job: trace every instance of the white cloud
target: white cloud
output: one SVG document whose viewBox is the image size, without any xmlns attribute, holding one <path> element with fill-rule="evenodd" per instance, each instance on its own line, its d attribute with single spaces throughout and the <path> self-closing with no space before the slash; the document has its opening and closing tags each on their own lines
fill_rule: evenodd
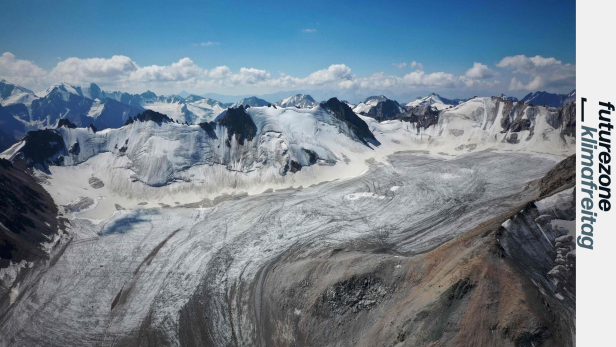
<svg viewBox="0 0 616 347">
<path fill-rule="evenodd" d="M 515 76 L 511 80 L 509 87 L 510 90 L 520 90 L 535 91 L 541 89 L 550 89 L 567 90 L 575 88 L 576 74 L 576 66 L 571 64 L 564 64 L 560 61 L 552 57 L 546 58 L 538 55 L 534 57 L 527 57 L 523 55 L 504 57 L 496 66 L 501 68 L 510 69 Z"/>
<path fill-rule="evenodd" d="M 134 81 L 143 82 L 162 82 L 183 81 L 204 75 L 205 71 L 199 67 L 189 58 L 182 58 L 177 62 L 167 66 L 163 66 L 153 65 L 141 68 L 139 68 L 130 74 L 129 79 Z"/>
<path fill-rule="evenodd" d="M 4 52 L 0 58 L 0 79 L 6 79 L 14 83 L 26 86 L 38 86 L 48 73 L 45 70 L 39 67 L 35 64 L 29 61 L 25 60 L 16 59 L 15 55 L 9 52 Z"/>
<path fill-rule="evenodd" d="M 453 74 L 442 72 L 436 72 L 427 74 L 422 70 L 418 70 L 408 74 L 403 77 L 403 80 L 406 84 L 414 86 L 437 87 L 445 87 L 449 88 L 454 87 L 459 78 Z"/>
<path fill-rule="evenodd" d="M 486 65 L 476 62 L 475 62 L 473 67 L 467 71 L 465 75 L 470 78 L 483 79 L 492 77 L 496 75 L 496 72 L 490 69 Z"/>
<path fill-rule="evenodd" d="M 403 63 L 393 63 L 392 65 L 398 68 L 403 68 L 407 66 L 407 63 L 405 62 L 401 62 Z"/>
<path fill-rule="evenodd" d="M 212 78 L 219 79 L 225 78 L 231 74 L 231 71 L 229 67 L 225 66 L 219 66 L 209 71 L 208 76 Z"/>
<path fill-rule="evenodd" d="M 253 68 L 246 68 L 242 67 L 239 72 L 231 75 L 229 79 L 234 84 L 247 84 L 251 85 L 255 84 L 271 79 L 271 74 L 265 70 L 261 70 Z"/>
<path fill-rule="evenodd" d="M 63 81 L 73 83 L 93 82 L 110 80 L 114 80 L 125 77 L 139 69 L 138 65 L 132 61 L 129 57 L 117 55 L 108 59 L 104 58 L 97 58 L 83 59 L 72 57 L 60 62 L 55 66 L 50 73 L 50 77 L 58 81 Z"/>
<path fill-rule="evenodd" d="M 201 46 L 205 47 L 217 45 L 221 45 L 220 44 L 219 42 L 207 41 L 206 42 L 196 43 L 192 45 L 197 46 Z"/>
<path fill-rule="evenodd" d="M 306 83 L 310 85 L 323 85 L 328 84 L 334 82 L 339 82 L 348 80 L 352 79 L 351 70 L 349 67 L 344 64 L 335 64 L 325 69 L 319 70 L 310 74 L 310 75 L 303 80 Z"/>
<path fill-rule="evenodd" d="M 317 32 L 317 29 L 307 28 L 308 29 L 303 29 L 302 32 L 308 33 L 312 33 Z"/>
<path fill-rule="evenodd" d="M 238 93 L 246 93 L 306 89 L 352 90 L 356 93 L 383 90 L 398 92 L 429 89 L 434 90 L 452 89 L 463 90 L 490 90 L 496 87 L 514 90 L 532 90 L 552 88 L 575 88 L 575 65 L 565 64 L 553 58 L 517 56 L 505 57 L 495 66 L 510 71 L 509 82 L 499 87 L 500 81 L 489 78 L 503 75 L 478 62 L 462 76 L 442 71 L 428 73 L 423 70 L 422 64 L 415 61 L 395 64 L 416 69 L 402 76 L 376 72 L 364 77 L 357 76 L 346 64 L 333 64 L 326 68 L 312 72 L 304 77 L 296 77 L 282 73 L 276 78 L 267 70 L 243 67 L 235 71 L 227 66 L 219 66 L 206 70 L 187 57 L 168 65 L 158 65 L 140 66 L 129 57 L 118 55 L 107 58 L 69 58 L 59 62 L 50 70 L 45 70 L 30 61 L 18 59 L 8 51 L 0 57 L 0 77 L 32 89 L 43 90 L 53 83 L 62 81 L 77 85 L 99 83 L 101 87 L 138 93 L 146 88 L 163 93 L 175 92 L 182 89 Z"/>
<path fill-rule="evenodd" d="M 413 68 L 417 67 L 418 69 L 423 70 L 423 66 L 422 63 L 416 62 L 417 61 L 412 61 L 410 64 L 411 67 Z"/>
</svg>

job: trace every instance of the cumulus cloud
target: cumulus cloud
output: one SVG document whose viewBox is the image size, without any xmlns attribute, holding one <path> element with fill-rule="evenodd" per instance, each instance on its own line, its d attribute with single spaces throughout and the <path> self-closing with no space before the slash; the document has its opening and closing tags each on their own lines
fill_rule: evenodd
<svg viewBox="0 0 616 347">
<path fill-rule="evenodd" d="M 219 66 L 209 71 L 208 76 L 212 78 L 219 79 L 221 79 L 231 75 L 231 71 L 229 67 L 225 66 Z"/>
<path fill-rule="evenodd" d="M 436 72 L 428 74 L 422 70 L 418 70 L 408 74 L 403 77 L 404 82 L 410 85 L 415 86 L 438 87 L 454 87 L 459 78 L 453 74 L 442 72 Z"/>
<path fill-rule="evenodd" d="M 31 86 L 38 85 L 47 74 L 45 70 L 39 67 L 35 64 L 29 61 L 25 60 L 16 59 L 15 55 L 9 52 L 4 52 L 0 58 L 0 78 L 9 80 L 14 83 Z"/>
<path fill-rule="evenodd" d="M 486 65 L 476 62 L 475 62 L 473 67 L 466 72 L 466 77 L 478 79 L 483 79 L 492 77 L 496 75 L 496 72 L 490 69 Z"/>
<path fill-rule="evenodd" d="M 163 66 L 153 65 L 136 69 L 129 76 L 130 80 L 141 82 L 156 82 L 154 81 L 164 82 L 183 81 L 200 76 L 204 75 L 205 71 L 199 67 L 189 58 L 182 58 L 177 62 L 167 66 Z"/>
<path fill-rule="evenodd" d="M 18 59 L 8 51 L 0 57 L 0 77 L 32 89 L 36 88 L 45 89 L 52 83 L 63 81 L 76 85 L 83 85 L 93 82 L 98 83 L 104 88 L 134 92 L 139 92 L 144 88 L 174 92 L 181 89 L 203 90 L 223 92 L 232 92 L 275 91 L 317 88 L 335 90 L 352 90 L 357 93 L 368 91 L 387 90 L 402 92 L 430 89 L 486 90 L 490 88 L 499 87 L 500 81 L 489 78 L 503 75 L 499 72 L 493 71 L 483 64 L 476 62 L 473 67 L 461 75 L 441 71 L 433 72 L 424 72 L 422 64 L 415 61 L 395 64 L 416 69 L 401 76 L 377 72 L 367 76 L 356 76 L 350 67 L 344 64 L 333 64 L 326 68 L 312 72 L 304 77 L 292 76 L 282 73 L 276 78 L 267 70 L 243 67 L 233 71 L 229 66 L 219 66 L 206 70 L 187 57 L 168 65 L 158 65 L 140 66 L 129 57 L 118 55 L 107 58 L 69 58 L 58 62 L 56 66 L 48 71 L 41 68 L 32 62 Z M 533 90 L 575 85 L 575 66 L 563 63 L 553 58 L 519 56 L 504 57 L 496 66 L 510 72 L 507 84 L 499 88 L 508 88 L 512 90 Z"/>
<path fill-rule="evenodd" d="M 405 62 L 401 62 L 403 63 L 393 63 L 392 65 L 398 68 L 403 68 L 407 66 L 407 63 Z"/>
<path fill-rule="evenodd" d="M 350 68 L 344 64 L 335 64 L 325 69 L 319 70 L 310 74 L 304 81 L 310 85 L 323 85 L 328 84 L 334 82 L 338 82 L 350 80 L 352 77 Z"/>
<path fill-rule="evenodd" d="M 76 84 L 80 84 L 93 82 L 114 84 L 112 83 L 124 83 L 135 82 L 139 83 L 162 82 L 177 82 L 184 81 L 205 75 L 206 71 L 197 66 L 190 58 L 183 58 L 176 62 L 165 66 L 153 65 L 142 67 L 137 64 L 128 57 L 117 55 L 110 58 L 91 58 L 87 59 L 73 58 L 69 58 L 58 63 L 50 72 L 50 77 L 57 81 L 63 81 Z"/>
<path fill-rule="evenodd" d="M 313 33 L 317 31 L 317 29 L 307 28 L 308 29 L 303 29 L 302 32 L 309 33 Z"/>
<path fill-rule="evenodd" d="M 72 57 L 58 63 L 51 71 L 50 76 L 59 81 L 65 81 L 71 83 L 81 83 L 87 81 L 91 81 L 114 80 L 120 78 L 124 78 L 130 74 L 138 70 L 138 65 L 132 61 L 129 57 L 117 55 L 108 59 L 104 58 L 95 58 L 83 59 Z"/>
<path fill-rule="evenodd" d="M 510 69 L 515 76 L 511 80 L 509 87 L 510 90 L 522 90 L 533 91 L 541 89 L 571 89 L 575 88 L 576 72 L 576 66 L 571 64 L 564 64 L 560 61 L 552 57 L 546 58 L 538 55 L 534 57 L 528 57 L 524 55 L 517 55 L 503 58 L 496 66 L 501 68 Z"/>
<path fill-rule="evenodd" d="M 231 75 L 229 80 L 234 84 L 249 84 L 251 85 L 271 79 L 271 74 L 265 70 L 261 70 L 253 68 L 246 68 L 242 67 L 239 72 Z"/>
</svg>

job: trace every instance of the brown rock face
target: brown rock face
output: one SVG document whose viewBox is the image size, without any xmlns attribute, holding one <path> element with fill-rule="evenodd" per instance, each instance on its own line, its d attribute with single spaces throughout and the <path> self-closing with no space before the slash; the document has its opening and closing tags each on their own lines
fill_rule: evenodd
<svg viewBox="0 0 616 347">
<path fill-rule="evenodd" d="M 575 346 L 575 310 L 574 281 L 567 281 L 569 288 L 555 288 L 549 280 L 559 265 L 553 262 L 557 249 L 550 247 L 544 249 L 534 244 L 529 250 L 516 243 L 538 228 L 531 225 L 523 232 L 512 229 L 504 235 L 502 225 L 509 220 L 518 225 L 546 222 L 536 218 L 536 209 L 531 201 L 482 224 L 465 234 L 429 252 L 413 256 L 400 254 L 366 243 L 314 253 L 304 248 L 291 250 L 271 264 L 262 274 L 263 284 L 256 289 L 260 291 L 260 318 L 256 329 L 261 331 L 262 345 L 274 346 Z M 537 184 L 540 197 L 548 196 L 567 188 L 575 181 L 575 163 L 573 155 L 559 164 Z M 530 269 L 523 264 L 534 259 L 546 262 Z M 556 292 L 565 293 L 565 303 L 555 296 Z M 556 247 L 562 247 L 564 240 L 560 237 Z M 536 282 L 540 279 L 545 282 L 540 289 Z"/>
<path fill-rule="evenodd" d="M 37 182 L 30 174 L 26 172 L 28 163 L 24 160 L 17 160 L 13 163 L 0 158 L 0 209 L 0 255 L 0 268 L 8 267 L 10 261 L 16 263 L 22 260 L 33 260 L 47 255 L 39 248 L 41 243 L 49 241 L 58 228 L 58 210 L 51 197 Z"/>
</svg>

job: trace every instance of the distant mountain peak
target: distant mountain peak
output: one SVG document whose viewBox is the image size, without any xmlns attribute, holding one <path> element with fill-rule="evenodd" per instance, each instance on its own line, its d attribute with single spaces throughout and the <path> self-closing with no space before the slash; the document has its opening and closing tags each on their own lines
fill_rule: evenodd
<svg viewBox="0 0 616 347">
<path fill-rule="evenodd" d="M 447 99 L 436 93 L 432 92 L 427 96 L 423 97 L 419 97 L 415 100 L 405 105 L 408 107 L 416 107 L 420 106 L 429 105 L 433 106 L 440 110 L 441 109 L 449 108 L 449 107 L 457 105 L 466 100 L 458 99 Z"/>
<path fill-rule="evenodd" d="M 277 106 L 284 107 L 298 107 L 303 108 L 317 106 L 317 102 L 310 95 L 304 94 L 297 94 L 292 96 L 291 96 L 280 101 L 276 103 Z"/>
<path fill-rule="evenodd" d="M 236 108 L 240 106 L 244 106 L 259 107 L 266 106 L 270 104 L 268 101 L 261 99 L 255 96 L 251 96 L 246 98 L 245 98 L 232 105 L 233 108 Z"/>
<path fill-rule="evenodd" d="M 527 94 L 521 101 L 532 104 L 537 105 L 544 105 L 554 107 L 561 107 L 576 100 L 576 91 L 575 89 L 568 94 L 559 94 L 551 93 L 544 91 L 537 91 Z"/>
</svg>

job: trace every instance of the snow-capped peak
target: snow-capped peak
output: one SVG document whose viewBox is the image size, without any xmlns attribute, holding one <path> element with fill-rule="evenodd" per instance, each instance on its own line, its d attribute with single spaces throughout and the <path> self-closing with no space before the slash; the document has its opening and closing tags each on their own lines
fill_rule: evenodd
<svg viewBox="0 0 616 347">
<path fill-rule="evenodd" d="M 378 96 L 373 96 L 369 97 L 363 102 L 354 107 L 353 110 L 355 113 L 369 116 L 378 120 L 383 120 L 390 119 L 394 117 L 399 114 L 404 113 L 405 110 L 399 105 L 397 101 L 389 99 L 382 95 Z"/>
<path fill-rule="evenodd" d="M 4 78 L 0 83 L 0 104 L 3 106 L 19 103 L 29 105 L 36 97 L 32 91 L 26 88 L 14 84 L 7 81 Z"/>
<path fill-rule="evenodd" d="M 232 105 L 232 108 L 236 108 L 240 106 L 248 106 L 255 107 L 266 106 L 270 104 L 270 103 L 266 101 L 255 96 L 245 98 Z"/>
<path fill-rule="evenodd" d="M 310 95 L 302 94 L 296 94 L 298 95 L 291 96 L 280 101 L 275 105 L 282 107 L 296 107 L 303 108 L 312 107 L 318 104 Z"/>
<path fill-rule="evenodd" d="M 538 91 L 528 94 L 521 100 L 525 102 L 536 105 L 543 105 L 555 107 L 560 107 L 575 101 L 576 95 L 576 91 L 574 90 L 568 94 L 557 94 L 551 93 L 544 91 Z"/>
<path fill-rule="evenodd" d="M 52 85 L 44 92 L 37 93 L 37 97 L 46 97 L 51 94 L 55 92 L 62 96 L 63 99 L 68 100 L 70 94 L 76 95 L 81 97 L 85 97 L 81 87 L 79 86 L 74 86 L 68 83 L 64 82 L 60 82 Z"/>
<path fill-rule="evenodd" d="M 408 107 L 416 107 L 420 106 L 429 105 L 438 109 L 439 110 L 445 109 L 460 103 L 460 100 L 452 100 L 444 98 L 439 95 L 435 93 L 431 93 L 431 94 L 425 97 L 419 97 L 415 100 L 405 105 Z"/>
</svg>

